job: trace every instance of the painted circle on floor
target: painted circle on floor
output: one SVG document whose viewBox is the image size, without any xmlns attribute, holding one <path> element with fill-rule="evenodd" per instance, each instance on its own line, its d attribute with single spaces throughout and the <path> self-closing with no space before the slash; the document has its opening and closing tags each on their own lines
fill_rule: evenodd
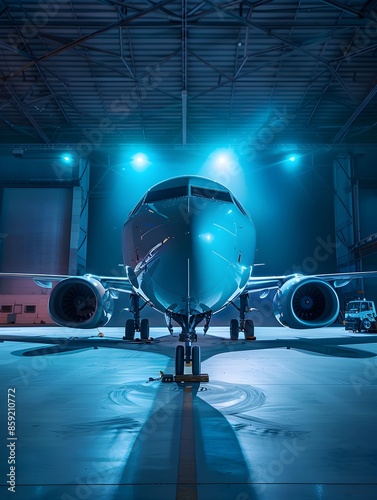
<svg viewBox="0 0 377 500">
<path fill-rule="evenodd" d="M 252 410 L 261 406 L 265 400 L 265 394 L 259 388 L 244 384 L 234 384 L 213 381 L 212 382 L 200 385 L 196 397 L 200 397 L 204 401 L 225 414 L 233 414 Z M 157 398 L 159 404 L 163 404 L 167 403 L 177 395 L 183 389 L 174 383 L 168 384 L 163 384 L 159 382 L 151 383 L 130 383 L 116 388 L 109 393 L 109 397 L 112 402 L 119 406 L 137 405 L 145 408 L 149 404 Z"/>
<path fill-rule="evenodd" d="M 265 395 L 262 390 L 253 386 L 241 384 L 236 385 L 224 382 L 217 382 L 215 381 L 203 386 L 206 390 L 202 391 L 198 391 L 198 396 L 202 398 L 204 401 L 223 413 L 228 414 L 239 413 L 251 410 L 259 407 L 265 402 Z"/>
</svg>

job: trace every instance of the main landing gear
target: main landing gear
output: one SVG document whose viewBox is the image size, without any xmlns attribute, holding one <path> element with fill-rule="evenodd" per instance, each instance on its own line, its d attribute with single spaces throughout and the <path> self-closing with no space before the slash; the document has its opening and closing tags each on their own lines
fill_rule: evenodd
<svg viewBox="0 0 377 500">
<path fill-rule="evenodd" d="M 135 332 L 140 332 L 140 340 L 149 340 L 149 319 L 140 319 L 140 311 L 144 308 L 146 304 L 140 307 L 140 300 L 139 296 L 135 294 L 130 295 L 131 306 L 129 310 L 133 315 L 135 319 L 127 319 L 125 327 L 125 334 L 123 340 L 135 340 Z"/>
<path fill-rule="evenodd" d="M 244 333 L 245 340 L 256 340 L 254 333 L 254 322 L 250 319 L 246 319 L 246 314 L 250 311 L 248 294 L 244 294 L 240 296 L 240 305 L 238 306 L 232 302 L 232 304 L 239 312 L 239 320 L 233 318 L 230 323 L 230 339 L 235 341 L 239 339 L 239 331 L 245 332 Z"/>
</svg>

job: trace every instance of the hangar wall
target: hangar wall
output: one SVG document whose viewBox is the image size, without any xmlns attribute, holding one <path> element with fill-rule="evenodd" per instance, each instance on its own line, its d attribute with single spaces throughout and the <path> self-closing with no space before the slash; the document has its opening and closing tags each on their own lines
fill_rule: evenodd
<svg viewBox="0 0 377 500">
<path fill-rule="evenodd" d="M 25 157 L 17 158 L 12 155 L 1 154 L 0 160 L 2 165 L 0 183 L 0 259 L 2 272 L 53 274 L 79 274 L 86 262 L 86 226 L 82 228 L 87 212 L 87 202 L 86 198 L 88 175 L 85 171 L 85 164 L 75 163 L 68 166 L 63 164 L 56 153 L 50 155 L 43 150 L 31 149 Z M 37 286 L 31 279 L 18 279 L 2 278 L 0 282 L 0 323 L 34 324 L 51 323 L 46 309 L 50 290 Z"/>
<path fill-rule="evenodd" d="M 353 153 L 344 153 L 334 160 L 333 168 L 334 172 L 335 233 L 336 237 L 337 272 L 357 271 L 373 271 L 377 269 L 377 224 L 376 220 L 377 208 L 377 174 L 372 166 L 374 162 L 373 152 L 368 151 Z M 358 297 L 377 301 L 377 284 L 375 279 L 360 279 L 352 281 L 349 285 L 337 289 L 343 309 L 348 301 Z"/>
<path fill-rule="evenodd" d="M 377 191 L 376 187 L 367 186 L 362 189 L 361 195 L 359 199 L 359 211 L 361 224 L 360 225 L 360 239 L 363 239 L 375 233 L 377 228 Z"/>
</svg>

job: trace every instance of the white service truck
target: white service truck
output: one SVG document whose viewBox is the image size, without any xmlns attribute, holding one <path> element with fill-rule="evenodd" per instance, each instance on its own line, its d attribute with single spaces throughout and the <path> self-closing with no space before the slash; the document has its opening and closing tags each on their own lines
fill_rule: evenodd
<svg viewBox="0 0 377 500">
<path fill-rule="evenodd" d="M 349 302 L 346 307 L 345 316 L 345 329 L 350 330 L 354 332 L 369 331 L 377 331 L 377 318 L 375 306 L 374 302 L 363 299 L 364 300 L 354 300 Z"/>
</svg>

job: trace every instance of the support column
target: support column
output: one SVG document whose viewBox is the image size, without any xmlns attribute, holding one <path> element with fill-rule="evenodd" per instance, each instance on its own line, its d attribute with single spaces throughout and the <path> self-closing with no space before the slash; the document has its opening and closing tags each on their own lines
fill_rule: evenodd
<svg viewBox="0 0 377 500">
<path fill-rule="evenodd" d="M 68 273 L 72 275 L 81 275 L 85 274 L 86 270 L 87 244 L 88 212 L 88 202 L 90 163 L 89 158 L 79 159 L 79 185 L 73 187 L 72 208 L 70 245 L 69 268 Z"/>
<path fill-rule="evenodd" d="M 359 211 L 358 202 L 358 186 L 354 176 L 354 157 L 350 154 L 344 154 L 335 159 L 333 164 L 334 182 L 334 207 L 336 247 L 337 272 L 342 272 L 361 271 L 361 260 L 355 260 L 352 249 L 359 238 L 359 226 L 358 215 Z M 353 280 L 348 286 L 338 289 L 347 301 L 355 295 L 363 288 L 362 280 Z"/>
</svg>

